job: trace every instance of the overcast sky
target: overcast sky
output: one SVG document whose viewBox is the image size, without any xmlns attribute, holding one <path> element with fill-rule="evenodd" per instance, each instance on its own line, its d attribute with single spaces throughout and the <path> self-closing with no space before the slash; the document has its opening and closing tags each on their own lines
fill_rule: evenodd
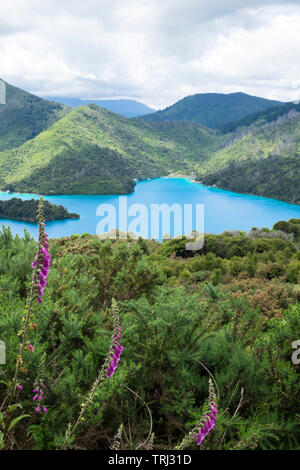
<svg viewBox="0 0 300 470">
<path fill-rule="evenodd" d="M 226 93 L 238 91 L 284 101 L 300 99 L 300 1 L 252 0 L 12 0 L 2 1 L 0 5 L 0 77 L 12 84 L 42 96 L 70 96 L 86 98 L 113 98 L 120 97 L 136 99 L 155 108 L 160 108 L 171 104 L 187 95 L 204 92 L 219 92 Z"/>
</svg>

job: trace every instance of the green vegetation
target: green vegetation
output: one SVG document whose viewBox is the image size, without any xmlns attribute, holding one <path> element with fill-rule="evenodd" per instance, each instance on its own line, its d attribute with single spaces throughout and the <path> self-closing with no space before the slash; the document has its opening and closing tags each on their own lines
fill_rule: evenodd
<svg viewBox="0 0 300 470">
<path fill-rule="evenodd" d="M 70 109 L 61 104 L 44 100 L 38 97 L 6 83 L 6 105 L 0 105 L 0 151 L 17 147 L 36 136 L 41 132 L 48 128 L 55 122 L 67 114 Z"/>
<path fill-rule="evenodd" d="M 191 172 L 195 163 L 205 159 L 218 148 L 223 137 L 195 123 L 178 123 L 171 125 L 167 123 L 161 126 L 137 120 L 130 120 L 93 105 L 77 108 L 69 113 L 50 128 L 18 148 L 0 153 L 0 188 L 12 191 L 46 194 L 99 194 L 128 193 L 134 189 L 134 179 L 141 179 L 157 177 L 175 170 Z"/>
<path fill-rule="evenodd" d="M 145 119 L 128 119 L 94 105 L 84 106 L 71 110 L 59 104 L 48 102 L 13 87 L 7 85 L 7 105 L 0 106 L 0 190 L 46 194 L 126 194 L 134 191 L 135 181 L 178 172 L 195 176 L 201 182 L 229 190 L 275 198 L 296 204 L 300 204 L 300 167 L 299 162 L 300 140 L 300 105 L 289 103 L 276 106 L 281 103 L 237 93 L 227 95 L 213 94 L 204 94 L 187 97 L 166 110 L 148 115 Z M 220 130 L 213 130 L 193 121 L 198 121 Z"/>
<path fill-rule="evenodd" d="M 218 94 L 219 93 L 208 93 L 206 94 L 199 94 L 188 96 L 169 107 L 165 109 L 142 117 L 141 119 L 151 122 L 178 121 L 194 121 L 213 129 L 218 129 L 226 123 L 238 120 L 251 113 L 258 112 L 270 107 L 281 105 L 282 103 L 278 101 L 270 100 L 248 95 L 244 93 Z"/>
<path fill-rule="evenodd" d="M 34 351 L 25 350 L 19 380 L 23 388 L 17 395 L 25 414 L 29 414 L 15 428 L 10 445 L 22 449 L 55 449 L 61 447 L 67 425 L 79 415 L 80 405 L 97 376 L 110 343 L 112 324 L 112 298 L 116 299 L 121 318 L 123 354 L 115 375 L 98 389 L 88 413 L 78 428 L 71 446 L 77 449 L 108 449 L 121 423 L 125 427 L 120 448 L 134 449 L 146 440 L 149 430 L 149 416 L 143 402 L 130 392 L 128 386 L 146 402 L 153 415 L 154 449 L 171 449 L 200 418 L 207 402 L 208 373 L 201 363 L 214 375 L 218 385 L 220 411 L 215 428 L 203 442 L 202 449 L 300 449 L 300 398 L 299 365 L 292 363 L 293 344 L 300 330 L 300 291 L 299 220 L 279 221 L 272 230 L 253 228 L 248 235 L 243 232 L 225 232 L 220 235 L 206 235 L 203 250 L 199 252 L 186 252 L 184 239 L 166 241 L 161 244 L 153 241 L 100 240 L 89 235 L 49 240 L 52 263 L 42 306 L 34 310 L 29 339 L 34 345 Z M 24 239 L 13 237 L 8 229 L 4 229 L 0 234 L 0 338 L 6 342 L 8 363 L 0 368 L 4 382 L 12 377 L 19 340 L 17 334 L 22 327 L 27 292 L 31 282 L 31 264 L 37 245 L 27 234 Z M 32 400 L 32 384 L 41 377 L 46 385 L 44 400 L 49 411 L 42 416 L 34 411 L 36 405 Z M 0 403 L 5 397 L 5 385 L 0 381 Z"/>
<path fill-rule="evenodd" d="M 36 223 L 36 216 L 38 208 L 38 200 L 33 199 L 29 200 L 22 200 L 18 198 L 13 198 L 6 201 L 0 201 L 0 218 L 11 219 L 23 221 Z M 78 219 L 80 215 L 73 213 L 69 213 L 64 207 L 49 203 L 48 201 L 44 201 L 44 210 L 45 220 L 48 221 L 70 219 Z"/>
<path fill-rule="evenodd" d="M 300 147 L 300 114 L 293 111 L 270 122 L 257 121 L 248 128 L 240 128 L 236 133 L 228 135 L 226 145 L 213 155 L 196 172 L 198 177 L 203 183 L 220 187 L 238 192 L 249 193 L 280 199 L 300 205 L 300 167 L 299 163 Z"/>
<path fill-rule="evenodd" d="M 240 164 L 231 161 L 226 168 L 203 177 L 202 180 L 205 184 L 212 185 L 225 189 L 237 192 L 252 194 L 273 198 L 296 204 L 300 204 L 300 174 L 299 155 L 292 155 L 294 156 L 282 157 L 273 156 L 261 161 L 247 161 Z"/>
<path fill-rule="evenodd" d="M 247 115 L 241 119 L 235 121 L 222 124 L 219 128 L 223 133 L 228 133 L 235 132 L 238 128 L 243 127 L 247 127 L 254 123 L 258 121 L 262 124 L 274 121 L 284 115 L 292 111 L 300 112 L 300 104 L 289 102 L 280 106 L 270 107 L 265 110 L 252 113 Z"/>
</svg>

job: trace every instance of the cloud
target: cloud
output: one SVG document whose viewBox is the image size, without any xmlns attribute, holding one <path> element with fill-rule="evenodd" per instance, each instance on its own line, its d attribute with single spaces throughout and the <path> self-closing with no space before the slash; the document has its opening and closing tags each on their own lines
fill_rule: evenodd
<svg viewBox="0 0 300 470">
<path fill-rule="evenodd" d="M 240 91 L 285 101 L 300 98 L 300 65 L 297 60 L 300 44 L 298 29 L 300 17 L 300 1 L 250 0 L 141 0 L 67 0 L 63 2 L 56 0 L 12 0 L 0 5 L 0 76 L 9 82 L 43 96 L 110 97 L 130 97 L 156 107 L 168 105 L 188 94 L 203 92 L 227 92 Z"/>
</svg>

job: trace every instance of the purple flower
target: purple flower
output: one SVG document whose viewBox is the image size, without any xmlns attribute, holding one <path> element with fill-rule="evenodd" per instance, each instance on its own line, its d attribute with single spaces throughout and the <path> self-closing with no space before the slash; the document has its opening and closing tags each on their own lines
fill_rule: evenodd
<svg viewBox="0 0 300 470">
<path fill-rule="evenodd" d="M 35 394 L 33 397 L 33 401 L 37 401 L 37 399 L 40 403 L 44 398 L 44 393 L 43 389 L 47 388 L 46 387 L 43 382 L 40 378 L 38 382 L 35 382 L 33 391 Z M 34 411 L 38 412 L 41 410 L 41 406 L 39 404 Z M 43 405 L 43 412 L 47 414 L 48 410 L 45 405 L 44 407 Z"/>
<path fill-rule="evenodd" d="M 117 368 L 118 362 L 119 364 L 121 353 L 122 355 L 123 348 L 120 344 L 120 340 L 118 337 L 118 340 L 116 344 L 112 347 L 112 351 L 114 352 L 111 362 L 107 370 L 107 372 L 106 377 L 109 378 L 114 374 Z"/>
<path fill-rule="evenodd" d="M 114 322 L 112 340 L 111 347 L 104 366 L 105 367 L 104 372 L 106 374 L 106 378 L 110 378 L 115 372 L 119 363 L 121 354 L 122 354 L 123 348 L 120 343 L 121 338 L 122 338 L 120 321 L 118 311 L 116 300 L 112 299 L 112 307 Z"/>
<path fill-rule="evenodd" d="M 34 269 L 33 282 L 37 286 L 38 292 L 37 301 L 41 304 L 45 286 L 46 286 L 51 262 L 51 257 L 48 251 L 49 246 L 47 233 L 45 231 L 45 225 L 41 220 L 39 223 L 39 237 L 38 248 L 36 256 L 32 264 L 32 268 Z"/>
<path fill-rule="evenodd" d="M 19 391 L 23 390 L 23 389 L 22 385 L 18 384 L 16 385 L 18 386 L 16 386 Z"/>
<path fill-rule="evenodd" d="M 216 416 L 218 412 L 216 401 L 214 401 L 210 406 L 210 412 L 206 414 L 204 418 L 205 422 L 201 425 L 200 429 L 196 437 L 195 438 L 197 446 L 201 444 L 203 440 L 209 433 L 215 425 L 216 420 Z"/>
<path fill-rule="evenodd" d="M 34 352 L 34 346 L 33 345 L 29 343 L 27 346 L 28 351 L 33 352 Z"/>
</svg>

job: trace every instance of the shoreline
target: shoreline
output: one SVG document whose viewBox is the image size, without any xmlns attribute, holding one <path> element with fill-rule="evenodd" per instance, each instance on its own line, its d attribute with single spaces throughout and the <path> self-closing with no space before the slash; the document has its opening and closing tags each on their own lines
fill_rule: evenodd
<svg viewBox="0 0 300 470">
<path fill-rule="evenodd" d="M 173 178 L 186 179 L 193 180 L 194 182 L 194 177 L 193 175 L 189 175 L 180 173 L 171 173 L 167 175 L 165 175 L 162 177 L 167 179 L 169 178 Z"/>
<path fill-rule="evenodd" d="M 133 191 L 126 193 L 115 193 L 109 194 L 105 193 L 93 194 L 95 193 L 73 194 L 52 194 L 43 194 L 43 198 L 53 197 L 88 196 L 92 197 L 99 196 L 127 196 L 134 193 L 137 184 L 161 178 L 167 179 L 176 178 L 181 179 L 185 179 L 191 182 L 191 183 L 200 184 L 207 188 L 212 189 L 216 189 L 247 196 L 251 196 L 265 198 L 271 200 L 277 201 L 295 206 L 300 206 L 300 203 L 293 202 L 282 199 L 277 198 L 273 196 L 266 196 L 261 194 L 240 192 L 238 191 L 214 185 L 208 185 L 200 181 L 196 180 L 194 175 L 190 175 L 182 173 L 170 173 L 167 175 L 163 175 L 156 177 L 152 178 L 148 178 L 137 180 L 136 179 Z M 10 195 L 14 197 L 19 197 L 23 195 L 30 196 L 34 196 L 38 197 L 41 194 L 33 193 L 9 193 L 6 191 L 0 190 L 0 201 L 1 199 L 1 193 Z M 17 220 L 16 218 L 11 220 Z"/>
</svg>

